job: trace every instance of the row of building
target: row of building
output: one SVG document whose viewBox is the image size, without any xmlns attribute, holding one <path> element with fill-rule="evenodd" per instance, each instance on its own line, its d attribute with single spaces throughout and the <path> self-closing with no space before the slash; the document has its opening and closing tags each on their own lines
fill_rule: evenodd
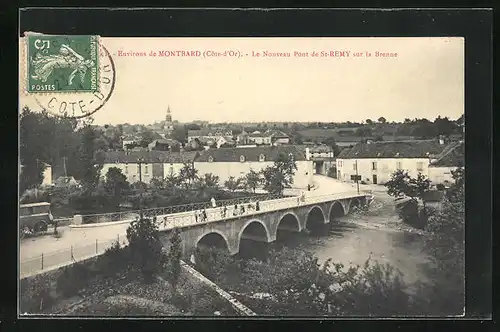
<svg viewBox="0 0 500 332">
<path fill-rule="evenodd" d="M 292 155 L 298 166 L 294 180 L 295 186 L 306 188 L 308 184 L 312 185 L 312 175 L 317 174 L 330 175 L 342 181 L 353 182 L 358 177 L 362 182 L 370 184 L 383 184 L 389 180 L 392 173 L 399 169 L 407 171 L 412 178 L 421 173 L 427 176 L 434 184 L 441 183 L 445 184 L 453 181 L 451 171 L 464 165 L 464 145 L 462 141 L 447 142 L 443 139 L 437 140 L 402 141 L 386 142 L 388 141 L 360 143 L 349 149 L 344 149 L 335 159 L 331 148 L 323 145 L 314 147 L 285 145 L 279 146 L 265 146 L 241 148 L 210 149 L 202 152 L 182 152 L 178 153 L 159 151 L 115 151 L 107 153 L 102 173 L 103 177 L 110 167 L 119 167 L 131 182 L 139 181 L 139 161 L 141 161 L 142 180 L 147 183 L 154 177 L 164 177 L 177 174 L 186 162 L 192 163 L 200 175 L 210 173 L 219 176 L 221 183 L 232 177 L 242 177 L 251 170 L 259 171 L 272 164 L 274 160 L 280 153 Z"/>
</svg>

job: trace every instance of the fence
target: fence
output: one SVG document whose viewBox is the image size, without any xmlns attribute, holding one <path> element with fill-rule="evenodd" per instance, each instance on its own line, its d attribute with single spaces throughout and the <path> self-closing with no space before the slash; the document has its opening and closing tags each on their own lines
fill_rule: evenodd
<svg viewBox="0 0 500 332">
<path fill-rule="evenodd" d="M 143 209 L 142 212 L 145 217 L 151 218 L 157 216 L 165 215 L 211 208 L 211 202 L 202 202 L 198 203 L 192 203 L 188 204 L 157 208 Z M 89 223 L 99 223 L 134 219 L 140 216 L 140 210 L 136 210 L 132 211 L 127 211 L 110 213 L 85 215 L 82 216 L 82 222 L 86 224 Z M 249 203 L 257 200 L 262 201 L 284 197 L 281 195 L 276 195 L 268 194 L 266 195 L 257 195 L 217 201 L 217 205 L 231 205 L 245 203 Z"/>
<path fill-rule="evenodd" d="M 126 236 L 117 234 L 116 238 L 112 239 L 102 240 L 97 239 L 91 243 L 83 245 L 75 245 L 71 246 L 67 249 L 45 253 L 42 252 L 39 256 L 29 258 L 21 261 L 20 264 L 20 272 L 21 278 L 26 277 L 51 270 L 96 256 L 102 254 L 117 241 L 121 244 L 127 244 Z"/>
<path fill-rule="evenodd" d="M 236 200 L 225 200 L 232 203 L 224 206 L 227 208 L 220 206 L 223 201 L 218 202 L 219 207 L 215 208 L 205 209 L 206 219 L 190 211 L 177 213 L 166 215 L 157 215 L 153 217 L 161 217 L 156 220 L 160 231 L 170 230 L 168 229 L 187 227 L 195 224 L 215 222 L 253 214 L 263 213 L 280 210 L 305 205 L 315 204 L 340 199 L 366 195 L 366 193 L 348 192 L 342 193 L 304 197 L 293 197 L 269 199 L 265 201 L 259 201 L 259 211 L 257 211 L 256 202 L 245 202 L 244 207 L 244 213 L 241 209 L 241 199 L 239 204 L 235 203 Z M 125 245 L 127 242 L 126 236 L 117 234 L 116 238 L 100 241 L 96 238 L 95 242 L 80 246 L 72 246 L 68 249 L 44 254 L 43 252 L 39 256 L 21 261 L 20 266 L 21 277 L 24 277 L 47 271 L 101 254 L 114 243 L 117 241 Z"/>
</svg>

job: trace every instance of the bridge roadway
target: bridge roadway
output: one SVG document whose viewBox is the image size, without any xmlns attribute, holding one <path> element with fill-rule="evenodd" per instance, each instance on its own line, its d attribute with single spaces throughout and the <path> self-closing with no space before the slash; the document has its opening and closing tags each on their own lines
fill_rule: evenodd
<svg viewBox="0 0 500 332">
<path fill-rule="evenodd" d="M 20 277 L 36 274 L 73 263 L 73 259 L 79 260 L 102 254 L 106 248 L 117 240 L 121 243 L 126 243 L 126 230 L 132 220 L 128 220 L 115 225 L 103 226 L 96 225 L 88 228 L 66 228 L 62 238 L 55 240 L 50 236 L 22 241 L 20 247 Z M 261 214 L 296 207 L 300 205 L 308 205 L 357 195 L 352 185 L 344 184 L 332 179 L 321 176 L 315 176 L 315 180 L 319 182 L 319 190 L 305 193 L 305 202 L 299 202 L 297 197 L 287 198 L 260 202 L 260 211 L 248 211 L 248 203 L 245 207 L 245 216 Z M 160 231 L 164 232 L 176 227 L 184 228 L 196 225 L 212 223 L 234 218 L 232 206 L 227 207 L 226 218 L 221 216 L 221 207 L 206 210 L 208 220 L 196 222 L 194 211 L 157 216 L 157 220 Z M 331 189 L 337 190 L 341 189 L 349 191 L 335 194 L 324 194 Z"/>
</svg>

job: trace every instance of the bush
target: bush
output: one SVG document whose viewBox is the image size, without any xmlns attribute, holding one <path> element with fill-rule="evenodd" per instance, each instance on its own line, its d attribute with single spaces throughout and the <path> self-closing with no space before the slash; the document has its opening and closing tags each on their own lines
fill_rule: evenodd
<svg viewBox="0 0 500 332">
<path fill-rule="evenodd" d="M 417 200 L 410 200 L 402 204 L 397 208 L 399 218 L 405 223 L 413 227 L 420 229 L 424 229 L 426 224 L 427 215 L 425 209 L 419 209 Z"/>
<path fill-rule="evenodd" d="M 104 277 L 111 277 L 115 276 L 121 272 L 125 271 L 128 267 L 130 263 L 130 259 L 128 249 L 128 247 L 121 247 L 119 242 L 115 241 L 112 246 L 105 250 L 103 255 L 98 256 L 93 266 L 97 274 L 101 275 Z"/>
<path fill-rule="evenodd" d="M 143 219 L 133 221 L 127 230 L 127 237 L 129 244 L 128 249 L 132 266 L 141 272 L 146 281 L 152 281 L 155 274 L 161 271 L 165 262 L 165 258 L 162 252 L 163 245 L 159 237 L 159 233 L 157 225 L 150 219 L 143 218 Z"/>
<path fill-rule="evenodd" d="M 47 275 L 38 275 L 33 278 L 23 279 L 20 282 L 20 313 L 39 313 L 53 305 L 55 301 L 54 297 L 51 294 L 51 283 Z"/>
<path fill-rule="evenodd" d="M 67 267 L 63 268 L 63 272 L 58 276 L 57 281 L 57 291 L 61 293 L 66 297 L 70 297 L 79 294 L 81 290 L 85 288 L 88 284 L 92 275 L 91 270 L 85 265 L 81 263 L 75 263 Z"/>
</svg>

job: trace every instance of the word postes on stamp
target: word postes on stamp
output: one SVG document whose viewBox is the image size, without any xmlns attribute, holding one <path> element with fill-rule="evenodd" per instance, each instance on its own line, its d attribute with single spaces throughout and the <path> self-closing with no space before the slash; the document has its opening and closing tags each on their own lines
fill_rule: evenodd
<svg viewBox="0 0 500 332">
<path fill-rule="evenodd" d="M 93 92 L 98 91 L 98 70 L 99 66 L 98 45 L 98 40 L 97 36 L 66 36 L 44 35 L 27 35 L 28 59 L 27 91 L 31 93 L 55 91 L 60 92 Z"/>
<path fill-rule="evenodd" d="M 101 44 L 98 36 L 63 36 L 36 34 L 27 34 L 26 39 L 26 85 L 25 92 L 32 96 L 41 108 L 54 115 L 62 117 L 79 118 L 88 117 L 102 108 L 112 95 L 114 89 L 116 76 L 114 62 L 108 50 Z"/>
</svg>

